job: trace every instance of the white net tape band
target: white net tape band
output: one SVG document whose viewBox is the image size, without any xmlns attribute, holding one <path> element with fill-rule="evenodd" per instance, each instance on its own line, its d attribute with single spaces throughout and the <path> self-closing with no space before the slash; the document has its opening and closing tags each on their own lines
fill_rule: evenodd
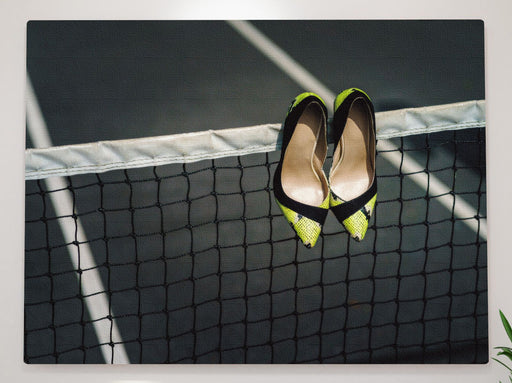
<svg viewBox="0 0 512 383">
<path fill-rule="evenodd" d="M 27 149 L 25 153 L 25 180 L 40 179 L 55 176 L 68 176 L 87 173 L 98 173 L 114 170 L 179 163 L 188 163 L 202 160 L 274 151 L 280 148 L 280 136 L 281 124 L 266 124 L 248 127 L 214 130 L 137 139 L 110 141 L 37 149 Z M 485 127 L 485 101 L 478 100 L 441 105 L 381 112 L 376 114 L 377 140 L 450 130 Z"/>
</svg>

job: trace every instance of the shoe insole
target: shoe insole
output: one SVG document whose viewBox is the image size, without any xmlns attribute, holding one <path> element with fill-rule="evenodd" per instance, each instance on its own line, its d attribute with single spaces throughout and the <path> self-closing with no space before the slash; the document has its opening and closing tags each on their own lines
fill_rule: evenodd
<svg viewBox="0 0 512 383">
<path fill-rule="evenodd" d="M 326 199 L 328 187 L 322 168 L 327 148 L 326 143 L 325 121 L 323 115 L 321 107 L 318 103 L 311 103 L 305 110 L 299 120 L 293 134 L 287 147 L 282 166 L 281 181 L 285 194 L 292 199 L 307 205 L 318 206 Z"/>
<path fill-rule="evenodd" d="M 340 145 L 338 145 L 333 157 L 334 168 L 330 176 L 330 184 L 331 188 L 336 195 L 345 201 L 349 201 L 361 195 L 370 187 L 373 180 L 374 168 L 374 142 L 373 131 L 370 130 L 371 118 L 367 107 L 362 100 L 355 100 L 350 110 L 346 124 L 342 136 Z"/>
</svg>

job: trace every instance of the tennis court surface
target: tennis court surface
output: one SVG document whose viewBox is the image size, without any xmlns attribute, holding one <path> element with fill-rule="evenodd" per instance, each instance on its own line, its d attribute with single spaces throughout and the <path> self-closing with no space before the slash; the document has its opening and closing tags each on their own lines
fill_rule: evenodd
<svg viewBox="0 0 512 383">
<path fill-rule="evenodd" d="M 27 50 L 27 116 L 25 265 L 25 362 L 30 363 L 485 363 L 488 359 L 487 322 L 487 270 L 485 128 L 483 25 L 480 21 L 293 21 L 37 22 L 28 23 Z M 378 200 L 365 240 L 356 243 L 330 213 L 316 247 L 304 249 L 274 201 L 271 180 L 280 155 L 280 127 L 290 101 L 305 89 L 320 93 L 329 104 L 338 92 L 353 85 L 367 90 L 376 107 Z"/>
</svg>

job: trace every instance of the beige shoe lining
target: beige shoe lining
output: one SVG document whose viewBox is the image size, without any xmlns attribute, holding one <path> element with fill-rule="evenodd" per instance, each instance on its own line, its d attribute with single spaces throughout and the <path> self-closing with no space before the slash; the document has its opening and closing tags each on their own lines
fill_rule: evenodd
<svg viewBox="0 0 512 383">
<path fill-rule="evenodd" d="M 326 178 L 322 168 L 325 160 L 327 150 L 326 135 L 326 123 L 322 108 L 319 103 L 314 102 L 307 106 L 299 120 L 286 150 L 283 161 L 281 177 L 281 181 L 283 189 L 286 195 L 292 199 L 307 205 L 318 206 L 323 203 L 328 194 L 328 186 Z"/>
<path fill-rule="evenodd" d="M 331 169 L 329 181 L 331 188 L 336 195 L 345 201 L 349 201 L 363 194 L 371 185 L 373 181 L 375 170 L 375 138 L 372 126 L 373 122 L 369 108 L 362 98 L 354 100 L 348 116 L 348 119 L 341 138 L 333 156 L 333 165 Z"/>
</svg>

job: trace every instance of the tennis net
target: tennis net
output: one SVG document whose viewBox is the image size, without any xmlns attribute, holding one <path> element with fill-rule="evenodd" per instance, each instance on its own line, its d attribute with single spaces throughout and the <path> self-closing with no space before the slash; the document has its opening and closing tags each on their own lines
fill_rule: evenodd
<svg viewBox="0 0 512 383">
<path fill-rule="evenodd" d="M 305 249 L 287 224 L 273 198 L 272 177 L 280 155 L 279 124 L 134 140 L 26 150 L 25 331 L 24 359 L 28 363 L 472 363 L 484 363 L 488 360 L 487 317 L 485 139 L 484 102 L 472 102 L 388 112 L 377 114 L 378 141 L 377 172 L 379 192 L 375 213 L 363 242 L 354 242 L 330 213 L 316 247 Z"/>
</svg>

